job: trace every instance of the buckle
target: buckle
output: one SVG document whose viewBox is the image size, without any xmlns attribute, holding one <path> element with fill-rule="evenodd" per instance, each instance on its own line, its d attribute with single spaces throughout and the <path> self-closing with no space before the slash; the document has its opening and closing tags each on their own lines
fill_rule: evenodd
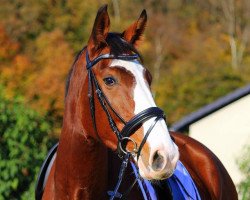
<svg viewBox="0 0 250 200">
<path fill-rule="evenodd" d="M 133 139 L 129 137 L 123 137 L 119 142 L 119 148 L 123 154 L 127 155 L 128 153 L 134 156 L 136 155 L 138 151 L 137 146 L 137 144 L 134 139 Z M 123 146 L 124 142 L 126 143 L 124 144 L 127 144 L 129 141 L 133 143 L 134 147 L 132 151 L 127 150 L 126 147 L 127 145 L 125 145 L 125 150 Z"/>
</svg>

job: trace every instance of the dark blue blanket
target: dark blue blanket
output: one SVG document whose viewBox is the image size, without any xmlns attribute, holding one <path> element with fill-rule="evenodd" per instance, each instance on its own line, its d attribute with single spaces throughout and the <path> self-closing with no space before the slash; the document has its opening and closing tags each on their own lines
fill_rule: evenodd
<svg viewBox="0 0 250 200">
<path fill-rule="evenodd" d="M 190 175 L 184 166 L 180 161 L 178 161 L 177 166 L 175 170 L 173 175 L 170 178 L 166 179 L 166 183 L 170 189 L 172 196 L 173 200 L 188 200 L 186 199 L 194 200 L 199 200 L 201 199 L 197 189 Z M 138 171 L 135 165 L 131 162 L 132 167 L 136 176 L 142 193 L 145 200 L 157 200 L 157 196 L 153 187 L 150 181 L 144 180 L 139 179 Z"/>
</svg>

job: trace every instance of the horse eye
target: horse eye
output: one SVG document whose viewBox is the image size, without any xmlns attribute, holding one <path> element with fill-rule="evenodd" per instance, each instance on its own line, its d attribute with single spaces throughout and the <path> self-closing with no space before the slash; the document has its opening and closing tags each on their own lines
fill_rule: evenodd
<svg viewBox="0 0 250 200">
<path fill-rule="evenodd" d="M 106 85 L 110 86 L 114 86 L 112 85 L 116 84 L 116 80 L 112 77 L 107 77 L 102 80 L 104 81 Z"/>
</svg>

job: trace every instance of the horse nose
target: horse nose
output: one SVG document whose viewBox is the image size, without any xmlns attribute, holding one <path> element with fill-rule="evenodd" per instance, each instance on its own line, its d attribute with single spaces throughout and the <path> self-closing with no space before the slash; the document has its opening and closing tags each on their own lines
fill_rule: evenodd
<svg viewBox="0 0 250 200">
<path fill-rule="evenodd" d="M 164 169 L 166 165 L 167 160 L 165 155 L 163 154 L 164 153 L 158 150 L 157 150 L 152 154 L 152 158 L 150 159 L 151 163 L 150 164 L 153 171 L 160 171 Z"/>
</svg>

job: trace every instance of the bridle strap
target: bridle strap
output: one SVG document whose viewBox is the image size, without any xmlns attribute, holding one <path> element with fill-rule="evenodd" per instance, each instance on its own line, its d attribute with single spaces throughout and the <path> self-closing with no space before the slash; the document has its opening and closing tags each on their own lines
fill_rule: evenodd
<svg viewBox="0 0 250 200">
<path fill-rule="evenodd" d="M 118 177 L 118 181 L 115 187 L 114 191 L 109 191 L 107 192 L 110 197 L 110 199 L 108 200 L 113 200 L 115 198 L 120 198 L 120 199 L 124 196 L 118 192 L 119 189 L 123 179 L 125 171 L 127 167 L 129 160 L 131 156 L 131 154 L 126 154 L 124 158 L 122 163 L 121 166 Z"/>
<path fill-rule="evenodd" d="M 122 200 L 123 198 L 123 200 L 127 199 L 128 194 L 130 193 L 136 183 L 138 179 L 138 177 L 135 177 L 135 179 L 131 185 L 127 188 L 126 192 L 125 192 L 122 194 L 118 192 L 119 189 L 123 179 L 125 172 L 126 169 L 129 161 L 130 161 L 131 154 L 127 153 L 129 154 L 126 154 L 121 165 L 118 177 L 118 180 L 116 185 L 113 191 L 109 191 L 107 192 L 110 197 L 109 200 L 114 200 L 112 199 L 118 198 Z"/>
<path fill-rule="evenodd" d="M 92 67 L 100 61 L 104 59 L 113 59 L 130 60 L 136 60 L 140 58 L 138 54 L 134 54 L 130 55 L 131 54 L 116 55 L 118 56 L 111 54 L 103 54 L 97 57 L 93 60 L 91 61 L 89 57 L 89 55 L 87 49 L 86 50 L 86 62 L 87 62 L 86 66 L 87 70 L 91 69 Z"/>
<path fill-rule="evenodd" d="M 157 107 L 151 107 L 142 111 L 136 115 L 128 122 L 126 124 L 123 128 L 121 132 L 121 135 L 124 137 L 128 137 L 132 135 L 132 134 L 141 124 L 154 117 L 163 118 L 165 118 L 164 112 L 159 108 Z"/>
<path fill-rule="evenodd" d="M 142 149 L 149 135 L 156 124 L 160 119 L 164 119 L 165 121 L 165 115 L 163 111 L 160 108 L 156 107 L 151 107 L 142 111 L 136 115 L 128 122 L 126 124 L 123 128 L 120 134 L 124 138 L 130 137 L 143 123 L 155 117 L 155 119 L 153 123 L 147 131 L 136 153 L 137 155 L 137 161 L 139 157 Z M 119 155 L 120 154 L 125 151 L 124 150 L 122 150 L 126 148 L 127 142 L 129 140 L 123 140 L 122 139 L 121 144 L 120 143 L 117 148 L 118 150 Z"/>
<path fill-rule="evenodd" d="M 96 93 L 99 101 L 102 107 L 105 112 L 109 122 L 110 126 L 111 127 L 113 131 L 116 135 L 119 141 L 122 137 L 122 135 L 121 137 L 120 132 L 117 127 L 117 126 L 112 117 L 109 111 L 107 106 L 105 106 L 110 104 L 106 103 L 105 99 L 103 95 L 104 95 L 92 71 L 91 72 L 92 78 L 96 89 Z M 116 114 L 114 115 L 118 116 L 117 112 L 113 109 L 110 109 Z M 120 118 L 122 119 L 121 116 Z M 122 121 L 124 121 L 123 119 Z"/>
<path fill-rule="evenodd" d="M 93 70 L 90 70 L 92 75 L 92 79 L 93 79 L 96 90 L 96 91 L 99 95 L 97 96 L 100 96 L 100 101 L 104 102 L 104 104 L 102 103 L 100 103 L 104 105 L 103 106 L 109 105 L 108 106 L 112 111 L 119 119 L 125 126 L 126 122 L 115 110 L 111 105 L 109 101 L 103 92 L 97 80 L 92 71 Z M 112 116 L 110 115 L 109 115 L 110 117 Z"/>
<path fill-rule="evenodd" d="M 157 122 L 161 119 L 163 118 L 161 116 L 157 116 L 159 117 L 155 118 L 154 122 L 152 123 L 150 127 L 147 131 L 138 149 L 137 154 L 137 162 L 139 158 L 139 157 L 141 153 L 141 151 L 143 147 L 146 142 L 149 135 L 155 126 Z"/>
<path fill-rule="evenodd" d="M 102 141 L 98 133 L 97 128 L 95 116 L 95 110 L 94 93 L 93 87 L 92 76 L 92 71 L 89 70 L 88 73 L 88 96 L 90 107 L 91 116 L 93 125 L 95 132 L 96 135 L 100 143 Z"/>
</svg>

